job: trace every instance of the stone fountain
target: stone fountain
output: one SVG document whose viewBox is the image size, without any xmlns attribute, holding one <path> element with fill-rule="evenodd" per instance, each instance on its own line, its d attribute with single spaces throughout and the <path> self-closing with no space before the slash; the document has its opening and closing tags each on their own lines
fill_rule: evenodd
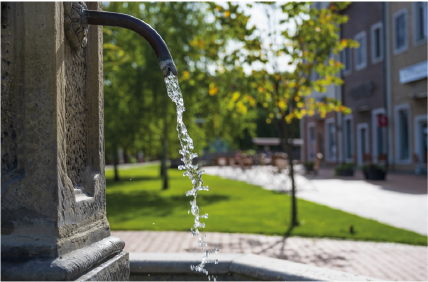
<svg viewBox="0 0 428 282">
<path fill-rule="evenodd" d="M 2 142 L 1 232 L 2 280 L 129 280 L 129 254 L 123 251 L 124 241 L 111 235 L 106 213 L 104 162 L 103 83 L 102 26 L 91 26 L 77 35 L 88 35 L 84 48 L 73 48 L 65 33 L 65 13 L 63 2 L 47 2 L 11 3 L 1 2 L 2 17 L 1 42 L 2 72 L 1 126 Z M 102 10 L 101 2 L 88 2 L 90 10 Z"/>
</svg>

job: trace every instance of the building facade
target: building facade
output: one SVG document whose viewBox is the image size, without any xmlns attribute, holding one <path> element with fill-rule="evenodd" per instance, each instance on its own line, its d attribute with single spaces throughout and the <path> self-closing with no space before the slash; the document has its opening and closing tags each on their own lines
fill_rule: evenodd
<svg viewBox="0 0 428 282">
<path fill-rule="evenodd" d="M 359 48 L 346 48 L 342 53 L 342 61 L 344 68 L 342 75 L 344 82 L 342 89 L 343 104 L 352 109 L 352 113 L 343 117 L 343 138 L 339 142 L 343 142 L 344 156 L 342 162 L 355 163 L 359 165 L 368 162 L 376 162 L 380 159 L 385 159 L 387 152 L 387 129 L 378 122 L 380 117 L 386 114 L 385 99 L 385 81 L 384 72 L 385 68 L 384 51 L 384 20 L 383 14 L 384 4 L 380 2 L 353 2 L 344 12 L 349 18 L 348 22 L 341 26 L 341 38 L 350 38 L 360 43 Z"/>
<path fill-rule="evenodd" d="M 317 152 L 324 153 L 326 164 L 343 163 L 353 163 L 360 165 L 367 163 L 378 163 L 386 165 L 391 170 L 421 173 L 426 172 L 427 154 L 427 2 L 353 2 L 342 12 L 350 18 L 346 24 L 341 25 L 341 39 L 351 38 L 360 43 L 359 48 L 347 48 L 340 54 L 344 68 L 341 74 L 344 84 L 338 89 L 332 86 L 323 95 L 334 98 L 339 96 L 343 104 L 352 110 L 352 114 L 340 116 L 336 113 L 331 113 L 324 119 L 317 117 L 306 118 L 302 123 L 304 135 L 304 159 L 308 161 L 313 160 Z M 312 93 L 312 97 L 319 97 L 320 93 Z M 335 135 L 336 140 L 332 141 Z"/>
<path fill-rule="evenodd" d="M 427 159 L 427 2 L 392 2 L 386 3 L 387 11 L 386 15 L 389 28 L 386 38 L 389 56 L 388 60 L 389 70 L 387 82 L 390 86 L 388 100 L 390 105 L 388 113 L 390 134 L 388 139 L 391 143 L 389 154 L 394 169 L 400 171 L 412 171 L 421 172 L 421 168 L 426 167 Z"/>
</svg>

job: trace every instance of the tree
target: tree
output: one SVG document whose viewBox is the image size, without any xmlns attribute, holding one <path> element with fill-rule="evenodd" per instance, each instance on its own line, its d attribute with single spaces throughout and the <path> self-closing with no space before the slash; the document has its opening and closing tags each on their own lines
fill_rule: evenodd
<svg viewBox="0 0 428 282">
<path fill-rule="evenodd" d="M 253 70 L 252 74 L 245 78 L 246 84 L 229 101 L 233 102 L 234 108 L 238 113 L 245 113 L 253 111 L 260 105 L 265 109 L 269 116 L 266 120 L 267 124 L 274 123 L 281 141 L 281 146 L 288 156 L 291 165 L 293 161 L 293 147 L 294 129 L 298 121 L 305 116 L 310 116 L 317 114 L 324 118 L 327 112 L 332 111 L 350 113 L 350 109 L 345 107 L 338 100 L 326 98 L 322 101 L 316 101 L 312 98 L 307 97 L 314 90 L 325 93 L 327 86 L 333 83 L 339 85 L 343 83 L 340 77 L 336 75 L 342 68 L 342 64 L 334 59 L 330 54 L 338 54 L 345 47 L 358 47 L 358 43 L 352 40 L 339 38 L 339 25 L 347 22 L 347 17 L 339 13 L 350 3 L 340 2 L 331 3 L 328 9 L 314 9 L 308 3 L 292 2 L 280 5 L 274 2 L 263 3 L 269 21 L 268 30 L 260 35 L 260 41 L 268 42 L 258 52 L 259 62 L 263 62 L 263 68 L 259 70 Z M 290 174 L 292 190 L 291 197 L 291 227 L 298 225 L 295 179 L 293 166 L 290 165 Z M 232 59 L 242 64 L 245 52 L 237 50 Z M 281 20 L 274 17 L 279 8 L 285 18 Z M 280 66 L 285 64 L 288 60 L 288 70 L 281 70 Z M 319 78 L 315 80 L 310 75 L 314 72 L 319 73 Z M 284 30 L 283 24 L 294 26 L 294 30 L 290 28 Z M 264 33 L 268 36 L 263 38 Z"/>
<path fill-rule="evenodd" d="M 209 69 L 222 61 L 220 57 L 229 39 L 252 33 L 244 28 L 249 18 L 237 10 L 238 5 L 228 4 L 229 10 L 233 11 L 234 18 L 213 16 L 218 10 L 213 3 L 173 2 L 135 3 L 111 2 L 104 10 L 128 14 L 142 19 L 152 26 L 163 38 L 167 44 L 179 72 L 178 77 L 185 101 L 186 111 L 183 117 L 190 135 L 194 139 L 195 151 L 200 153 L 209 140 L 221 135 L 232 141 L 243 128 L 252 126 L 247 121 L 249 116 L 240 116 L 233 120 L 233 113 L 228 111 L 224 101 L 214 95 L 221 89 L 213 83 L 221 77 L 231 82 L 224 72 L 218 75 Z M 162 188 L 167 188 L 166 160 L 168 156 L 174 158 L 178 156 L 179 143 L 175 129 L 176 110 L 167 96 L 163 78 L 159 70 L 158 63 L 153 51 L 145 40 L 133 32 L 125 29 L 104 26 L 104 70 L 105 92 L 105 123 L 106 153 L 113 156 L 115 167 L 117 167 L 117 148 L 124 148 L 127 154 L 134 154 L 140 150 L 146 155 L 162 156 L 161 173 L 164 179 Z M 195 121 L 197 115 L 206 122 L 200 127 Z M 115 179 L 119 179 L 116 168 Z"/>
</svg>

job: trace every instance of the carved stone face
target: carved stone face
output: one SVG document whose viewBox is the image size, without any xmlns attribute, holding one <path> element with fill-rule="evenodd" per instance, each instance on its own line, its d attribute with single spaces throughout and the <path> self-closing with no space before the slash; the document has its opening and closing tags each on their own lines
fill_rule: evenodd
<svg viewBox="0 0 428 282">
<path fill-rule="evenodd" d="M 70 44 L 73 48 L 78 50 L 85 47 L 87 43 L 87 36 L 89 25 L 83 23 L 84 10 L 87 10 L 86 4 L 83 2 L 64 2 L 64 26 L 66 37 L 69 40 Z"/>
</svg>

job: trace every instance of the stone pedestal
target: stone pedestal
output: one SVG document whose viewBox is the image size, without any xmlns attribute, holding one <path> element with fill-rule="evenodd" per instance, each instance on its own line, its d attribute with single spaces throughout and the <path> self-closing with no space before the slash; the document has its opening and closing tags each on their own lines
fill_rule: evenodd
<svg viewBox="0 0 428 282">
<path fill-rule="evenodd" d="M 77 50 L 73 49 L 64 34 L 64 6 L 62 2 L 2 3 L 1 53 L 2 63 L 1 135 L 2 140 L 1 233 L 2 280 L 127 280 L 129 276 L 129 255 L 122 251 L 125 243 L 119 238 L 111 236 L 106 214 L 104 162 L 102 43 L 102 27 L 94 26 L 89 27 L 87 47 Z M 101 10 L 101 3 L 92 2 L 87 4 L 90 10 Z"/>
</svg>

